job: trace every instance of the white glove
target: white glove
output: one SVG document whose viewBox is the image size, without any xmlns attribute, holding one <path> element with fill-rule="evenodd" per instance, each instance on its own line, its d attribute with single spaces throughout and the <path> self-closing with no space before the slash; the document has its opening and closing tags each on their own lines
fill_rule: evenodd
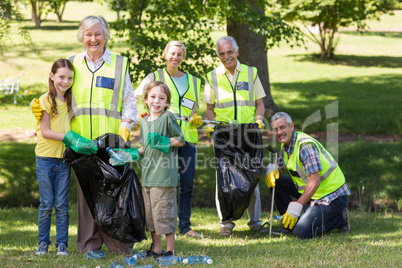
<svg viewBox="0 0 402 268">
<path fill-rule="evenodd" d="M 298 217 L 299 217 L 301 212 L 303 208 L 303 205 L 300 203 L 296 201 L 291 201 L 293 202 L 290 202 L 287 209 L 287 213 L 293 217 L 297 218 Z"/>
</svg>

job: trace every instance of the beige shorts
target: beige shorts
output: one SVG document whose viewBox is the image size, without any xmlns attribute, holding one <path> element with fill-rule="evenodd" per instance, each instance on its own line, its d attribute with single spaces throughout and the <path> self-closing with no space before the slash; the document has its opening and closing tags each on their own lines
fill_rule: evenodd
<svg viewBox="0 0 402 268">
<path fill-rule="evenodd" d="M 147 231 L 154 232 L 158 235 L 168 234 L 172 233 L 176 231 L 177 219 L 176 191 L 176 188 L 170 187 L 143 187 L 142 190 L 144 202 L 145 209 L 146 227 Z"/>
</svg>

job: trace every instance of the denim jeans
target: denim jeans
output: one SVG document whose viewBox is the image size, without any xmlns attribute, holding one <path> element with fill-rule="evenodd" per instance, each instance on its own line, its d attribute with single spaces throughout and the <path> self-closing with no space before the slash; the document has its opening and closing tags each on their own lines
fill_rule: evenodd
<svg viewBox="0 0 402 268">
<path fill-rule="evenodd" d="M 180 233 L 185 233 L 191 230 L 191 223 L 190 219 L 191 215 L 191 209 L 193 189 L 193 185 L 195 173 L 196 157 L 196 149 L 195 144 L 186 142 L 184 146 L 178 148 L 178 153 L 179 161 L 178 159 L 179 171 L 179 191 L 178 206 L 179 228 Z"/>
<path fill-rule="evenodd" d="M 37 179 L 39 186 L 40 200 L 38 226 L 38 233 L 39 243 L 45 242 L 49 245 L 51 243 L 49 235 L 51 224 L 51 215 L 53 207 L 55 207 L 56 221 L 56 247 L 61 243 L 65 243 L 68 247 L 69 208 L 67 196 L 70 180 L 70 165 L 60 158 L 38 157 L 37 155 L 36 160 L 36 169 Z"/>
<path fill-rule="evenodd" d="M 307 204 L 305 212 L 300 217 L 293 229 L 293 235 L 300 238 L 310 238 L 318 236 L 331 231 L 340 227 L 343 223 L 342 210 L 346 208 L 348 197 L 346 196 L 340 196 L 328 205 L 322 205 L 318 204 L 311 206 Z M 281 215 L 285 214 L 288 205 L 292 200 L 291 196 L 298 198 L 302 195 L 297 190 L 295 185 L 290 177 L 281 175 L 276 182 L 275 202 Z"/>
</svg>

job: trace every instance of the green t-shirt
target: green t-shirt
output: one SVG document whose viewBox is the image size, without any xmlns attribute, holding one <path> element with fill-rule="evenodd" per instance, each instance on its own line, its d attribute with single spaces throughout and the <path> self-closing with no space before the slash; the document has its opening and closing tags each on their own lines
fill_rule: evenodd
<svg viewBox="0 0 402 268">
<path fill-rule="evenodd" d="M 142 119 L 140 127 L 140 142 L 144 150 L 144 155 L 141 163 L 142 167 L 141 185 L 144 187 L 176 187 L 178 182 L 178 151 L 177 147 L 170 147 L 169 153 L 166 154 L 156 149 L 150 148 L 147 139 L 148 133 L 155 132 L 165 137 L 174 138 L 180 142 L 185 143 L 181 129 L 176 120 L 174 115 L 170 112 L 167 111 L 163 113 L 156 119 L 148 122 L 149 116 L 146 116 Z"/>
</svg>

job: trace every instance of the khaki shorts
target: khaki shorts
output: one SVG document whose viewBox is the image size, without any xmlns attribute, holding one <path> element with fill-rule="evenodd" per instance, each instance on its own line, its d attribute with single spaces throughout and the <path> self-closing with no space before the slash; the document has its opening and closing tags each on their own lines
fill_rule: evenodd
<svg viewBox="0 0 402 268">
<path fill-rule="evenodd" d="M 155 232 L 156 235 L 160 235 L 173 233 L 176 231 L 177 219 L 176 196 L 176 188 L 170 187 L 143 187 L 142 190 L 144 202 L 145 209 L 146 227 L 147 231 L 151 232 Z"/>
</svg>

